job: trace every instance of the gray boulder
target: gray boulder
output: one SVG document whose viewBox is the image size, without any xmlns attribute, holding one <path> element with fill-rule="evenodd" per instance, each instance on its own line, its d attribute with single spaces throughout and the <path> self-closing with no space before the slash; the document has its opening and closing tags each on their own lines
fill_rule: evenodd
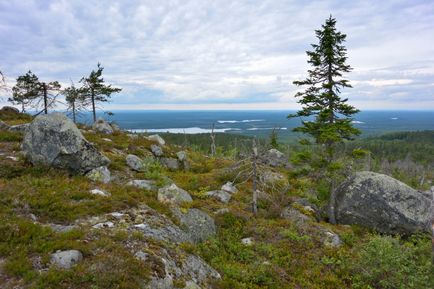
<svg viewBox="0 0 434 289">
<path fill-rule="evenodd" d="M 147 139 L 158 143 L 160 146 L 164 146 L 165 144 L 165 140 L 157 134 L 153 135 L 151 135 L 147 137 Z"/>
<path fill-rule="evenodd" d="M 100 166 L 102 167 L 95 168 L 86 174 L 86 177 L 95 182 L 101 182 L 106 184 L 110 182 L 111 178 L 111 174 L 107 167 L 105 166 Z"/>
<path fill-rule="evenodd" d="M 105 134 L 111 134 L 113 133 L 113 129 L 111 125 L 108 122 L 101 118 L 97 119 L 92 126 L 92 129 L 97 132 Z"/>
<path fill-rule="evenodd" d="M 25 156 L 34 164 L 43 164 L 67 170 L 74 173 L 86 173 L 96 168 L 110 164 L 109 159 L 104 156 L 91 144 L 84 138 L 80 131 L 70 119 L 60 113 L 53 113 L 46 115 L 41 115 L 35 118 L 26 131 L 22 146 Z"/>
<path fill-rule="evenodd" d="M 430 220 L 432 212 L 431 201 L 426 196 L 397 180 L 385 175 L 367 171 L 357 172 L 357 173 L 345 182 L 336 190 L 334 203 L 332 199 L 331 205 L 334 209 L 334 217 L 337 222 L 343 224 L 355 224 L 374 229 L 382 233 L 401 234 L 405 235 L 414 233 L 418 231 L 430 231 Z"/>
<path fill-rule="evenodd" d="M 76 250 L 68 250 L 66 251 L 56 251 L 58 252 L 52 254 L 51 257 L 51 263 L 54 265 L 63 269 L 69 269 L 74 265 L 82 261 L 83 257 L 82 253 L 80 251 Z"/>
<path fill-rule="evenodd" d="M 141 159 L 135 155 L 131 154 L 129 154 L 128 156 L 127 154 L 126 161 L 127 165 L 133 170 L 135 171 L 142 172 L 146 170 L 145 165 L 142 159 Z"/>
<path fill-rule="evenodd" d="M 154 156 L 159 157 L 163 156 L 164 153 L 162 148 L 160 146 L 153 144 L 152 144 L 150 148 L 152 153 L 153 153 Z"/>
<path fill-rule="evenodd" d="M 11 114 L 18 114 L 16 115 L 20 114 L 20 113 L 19 109 L 18 109 L 14 107 L 8 106 L 4 106 L 0 109 L 0 113 Z"/>
<path fill-rule="evenodd" d="M 173 184 L 166 186 L 158 190 L 158 195 L 157 197 L 160 202 L 162 202 L 174 204 L 180 204 L 184 202 L 192 202 L 192 198 L 188 192 L 178 187 L 174 184 Z"/>
<path fill-rule="evenodd" d="M 110 123 L 111 129 L 112 127 L 113 132 L 117 132 L 122 130 L 121 129 L 116 123 Z"/>
<path fill-rule="evenodd" d="M 232 182 L 228 182 L 222 186 L 221 189 L 222 190 L 232 194 L 238 193 L 238 189 L 236 188 Z"/>
<path fill-rule="evenodd" d="M 263 163 L 272 167 L 279 167 L 290 168 L 291 166 L 287 157 L 281 152 L 275 149 L 270 149 L 261 156 L 260 157 L 260 161 Z"/>
<path fill-rule="evenodd" d="M 209 196 L 214 198 L 224 203 L 228 203 L 230 200 L 232 196 L 231 194 L 225 191 L 221 190 L 213 190 L 215 191 L 210 191 L 206 192 L 206 196 Z"/>
<path fill-rule="evenodd" d="M 173 158 L 161 158 L 160 160 L 161 164 L 170 170 L 174 171 L 179 170 L 179 164 L 177 159 Z"/>
<path fill-rule="evenodd" d="M 212 236 L 216 234 L 216 228 L 215 224 L 214 219 L 204 212 L 198 209 L 189 209 L 187 213 L 183 213 L 177 208 L 172 209 L 175 216 L 179 218 L 182 228 L 186 231 L 190 238 L 194 243 L 198 243 L 206 240 Z"/>
<path fill-rule="evenodd" d="M 127 185 L 132 186 L 133 186 L 150 191 L 156 191 L 157 187 L 156 186 L 155 181 L 151 180 L 132 180 L 128 182 Z"/>
</svg>

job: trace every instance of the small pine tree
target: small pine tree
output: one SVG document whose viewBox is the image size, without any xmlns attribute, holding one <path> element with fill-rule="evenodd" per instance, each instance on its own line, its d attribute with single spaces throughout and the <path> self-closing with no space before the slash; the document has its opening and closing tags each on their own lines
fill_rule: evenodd
<svg viewBox="0 0 434 289">
<path fill-rule="evenodd" d="M 68 105 L 68 106 L 67 110 L 71 112 L 73 118 L 73 122 L 76 123 L 77 114 L 81 111 L 83 110 L 86 105 L 81 92 L 79 88 L 76 88 L 73 83 L 71 86 L 63 90 L 63 94 Z"/>
<path fill-rule="evenodd" d="M 299 117 L 313 117 L 313 120 L 303 120 L 301 125 L 293 130 L 311 135 L 315 140 L 317 144 L 324 144 L 331 157 L 333 153 L 333 145 L 345 139 L 350 139 L 355 135 L 361 134 L 359 130 L 353 127 L 351 116 L 360 111 L 347 103 L 348 99 L 342 99 L 339 95 L 342 89 L 351 87 L 348 80 L 343 78 L 343 73 L 350 72 L 352 68 L 346 62 L 347 58 L 346 53 L 346 49 L 343 44 L 347 36 L 336 30 L 336 20 L 330 16 L 320 30 L 315 30 L 319 43 L 317 44 L 312 44 L 313 51 L 306 51 L 309 58 L 308 62 L 313 68 L 307 72 L 309 76 L 304 80 L 292 82 L 298 86 L 307 86 L 305 90 L 296 94 L 295 97 L 300 98 L 298 102 L 302 105 L 302 109 L 295 114 L 289 115 L 288 118 Z"/>
<path fill-rule="evenodd" d="M 270 147 L 276 149 L 278 149 L 279 145 L 278 144 L 278 135 L 276 131 L 276 128 L 273 128 L 270 135 Z"/>
<path fill-rule="evenodd" d="M 81 89 L 82 95 L 85 100 L 89 100 L 90 104 L 92 105 L 93 119 L 94 123 L 96 120 L 96 102 L 107 102 L 109 99 L 112 93 L 117 93 L 122 90 L 119 88 L 114 88 L 110 85 L 106 85 L 104 80 L 102 76 L 103 68 L 99 62 L 97 65 L 97 71 L 93 70 L 88 77 L 84 77 L 79 81 L 84 85 Z"/>
</svg>

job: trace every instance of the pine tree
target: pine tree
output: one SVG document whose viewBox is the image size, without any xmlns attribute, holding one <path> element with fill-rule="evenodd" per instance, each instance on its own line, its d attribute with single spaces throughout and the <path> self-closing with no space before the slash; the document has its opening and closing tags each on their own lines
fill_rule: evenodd
<svg viewBox="0 0 434 289">
<path fill-rule="evenodd" d="M 83 85 L 81 89 L 84 100 L 89 100 L 92 106 L 93 117 L 93 121 L 96 122 L 96 102 L 107 102 L 109 99 L 112 93 L 117 93 L 122 90 L 119 88 L 114 88 L 110 85 L 106 85 L 104 80 L 102 76 L 103 68 L 100 63 L 97 64 L 97 71 L 93 70 L 87 78 L 83 77 L 80 81 Z"/>
<path fill-rule="evenodd" d="M 26 74 L 18 77 L 16 81 L 16 85 L 12 89 L 12 98 L 9 98 L 9 101 L 22 107 L 22 112 L 24 112 L 26 106 L 30 106 L 38 109 L 42 106 L 42 110 L 46 115 L 48 112 L 48 108 L 52 107 L 55 103 L 55 100 L 61 87 L 61 85 L 56 81 L 47 83 L 45 82 L 40 82 L 38 77 L 33 73 L 29 70 Z"/>
<path fill-rule="evenodd" d="M 298 93 L 294 96 L 301 99 L 297 102 L 302 105 L 302 109 L 295 114 L 289 115 L 288 118 L 299 117 L 308 117 L 308 120 L 302 120 L 302 125 L 293 130 L 311 135 L 315 139 L 316 143 L 325 145 L 330 156 L 333 154 L 333 147 L 335 143 L 340 142 L 345 139 L 352 139 L 353 136 L 360 134 L 359 130 L 353 127 L 351 116 L 360 111 L 347 103 L 347 98 L 342 99 L 339 95 L 343 88 L 351 88 L 349 81 L 343 78 L 343 74 L 349 72 L 353 69 L 347 63 L 346 49 L 343 44 L 347 36 L 336 30 L 336 20 L 330 16 L 320 30 L 314 31 L 320 43 L 311 45 L 314 50 L 306 52 L 309 58 L 308 62 L 313 68 L 307 71 L 309 76 L 304 80 L 292 82 L 297 86 L 308 87 L 303 91 Z"/>
<path fill-rule="evenodd" d="M 76 123 L 76 118 L 78 113 L 82 110 L 83 110 L 86 105 L 82 93 L 79 88 L 76 88 L 73 83 L 71 86 L 63 90 L 63 93 L 68 106 L 67 110 L 72 112 L 73 122 Z"/>
</svg>

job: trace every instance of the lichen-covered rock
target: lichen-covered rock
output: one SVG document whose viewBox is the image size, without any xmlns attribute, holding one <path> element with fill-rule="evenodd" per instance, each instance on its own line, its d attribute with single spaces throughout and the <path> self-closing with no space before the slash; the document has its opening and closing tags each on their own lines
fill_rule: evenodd
<svg viewBox="0 0 434 289">
<path fill-rule="evenodd" d="M 103 166 L 96 168 L 87 173 L 86 176 L 87 177 L 91 180 L 95 182 L 109 183 L 111 179 L 111 174 L 107 167 L 106 166 Z"/>
<path fill-rule="evenodd" d="M 80 251 L 76 250 L 68 250 L 66 251 L 56 251 L 58 252 L 52 254 L 51 257 L 51 263 L 54 265 L 63 269 L 69 269 L 74 265 L 82 261 L 83 257 L 82 253 Z"/>
<path fill-rule="evenodd" d="M 46 115 L 41 115 L 35 118 L 26 131 L 22 146 L 25 156 L 34 164 L 43 164 L 63 169 L 66 169 L 73 173 L 79 173 L 83 174 L 88 172 L 95 168 L 108 165 L 110 161 L 104 156 L 91 144 L 85 139 L 74 123 L 61 113 L 54 113 Z"/>
<path fill-rule="evenodd" d="M 117 132 L 122 130 L 121 129 L 116 123 L 110 123 L 111 129 L 112 127 L 113 132 Z"/>
<path fill-rule="evenodd" d="M 161 164 L 170 170 L 174 171 L 179 170 L 179 164 L 177 159 L 173 158 L 161 158 L 160 160 Z"/>
<path fill-rule="evenodd" d="M 164 146 L 165 145 L 165 141 L 162 137 L 157 134 L 153 135 L 151 135 L 147 137 L 147 139 L 158 143 L 160 146 Z"/>
<path fill-rule="evenodd" d="M 109 197 L 111 194 L 102 190 L 98 189 L 92 189 L 91 191 L 90 189 L 90 194 L 97 195 L 105 197 Z"/>
<path fill-rule="evenodd" d="M 127 165 L 133 170 L 135 171 L 142 172 L 146 170 L 145 164 L 144 164 L 143 160 L 136 156 L 137 155 L 130 154 L 128 156 L 127 154 L 126 161 Z"/>
<path fill-rule="evenodd" d="M 155 181 L 151 180 L 132 180 L 128 182 L 127 185 L 132 186 L 133 186 L 150 191 L 156 191 L 157 189 L 157 185 L 156 187 Z"/>
<path fill-rule="evenodd" d="M 158 190 L 158 196 L 157 196 L 159 201 L 162 202 L 174 204 L 180 204 L 184 202 L 192 202 L 192 198 L 188 192 L 178 187 L 174 184 L 173 184 L 166 186 Z"/>
<path fill-rule="evenodd" d="M 154 156 L 159 157 L 163 156 L 164 153 L 162 148 L 160 146 L 153 144 L 152 144 L 150 148 L 152 153 L 153 153 Z"/>
<path fill-rule="evenodd" d="M 236 188 L 232 182 L 228 182 L 222 186 L 221 189 L 222 190 L 232 194 L 238 193 L 238 189 Z"/>
<path fill-rule="evenodd" d="M 275 149 L 270 149 L 262 155 L 260 157 L 261 162 L 272 167 L 279 167 L 290 168 L 291 166 L 287 157 L 281 152 Z"/>
<path fill-rule="evenodd" d="M 385 233 L 411 234 L 420 231 L 430 231 L 430 220 L 432 212 L 431 201 L 423 194 L 415 190 L 403 183 L 386 175 L 365 171 L 357 173 L 338 188 L 336 192 L 336 197 L 334 201 L 335 213 L 335 218 L 338 223 L 345 224 L 355 224 L 374 229 L 380 232 Z"/>
<path fill-rule="evenodd" d="M 191 240 L 196 243 L 201 242 L 206 240 L 212 236 L 216 234 L 216 228 L 215 224 L 214 219 L 204 212 L 198 209 L 193 208 L 188 210 L 187 213 L 183 213 L 178 209 L 176 208 L 172 210 L 179 219 L 182 227 L 189 235 Z"/>
<path fill-rule="evenodd" d="M 232 196 L 231 194 L 225 191 L 221 190 L 215 190 L 213 191 L 209 191 L 204 194 L 207 196 L 209 196 L 214 198 L 224 203 L 228 203 L 230 200 Z"/>
<path fill-rule="evenodd" d="M 97 119 L 92 126 L 92 129 L 97 132 L 105 134 L 111 134 L 113 133 L 113 129 L 111 125 L 108 122 L 101 118 Z"/>
</svg>

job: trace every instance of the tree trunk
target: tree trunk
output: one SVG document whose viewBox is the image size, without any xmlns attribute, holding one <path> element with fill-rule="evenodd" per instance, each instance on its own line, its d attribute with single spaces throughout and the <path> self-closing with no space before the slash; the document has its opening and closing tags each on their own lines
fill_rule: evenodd
<svg viewBox="0 0 434 289">
<path fill-rule="evenodd" d="M 329 203 L 328 212 L 329 222 L 332 224 L 336 224 L 336 216 L 335 212 L 336 202 L 336 190 L 335 181 L 332 180 L 331 186 Z"/>
<path fill-rule="evenodd" d="M 42 84 L 43 89 L 44 103 L 44 113 L 47 114 L 48 114 L 48 103 L 47 90 L 47 86 L 45 82 L 43 83 Z"/>
<path fill-rule="evenodd" d="M 93 89 L 91 89 L 91 97 L 92 105 L 93 117 L 93 121 L 96 122 L 96 115 L 95 100 L 95 94 Z"/>
<path fill-rule="evenodd" d="M 75 105 L 75 101 L 73 101 L 72 104 L 73 119 L 73 122 L 76 123 L 76 116 Z"/>
<path fill-rule="evenodd" d="M 258 151 L 256 143 L 256 139 L 254 137 L 252 145 L 252 152 L 253 150 L 252 156 L 253 176 L 253 185 L 252 187 L 253 191 L 252 206 L 252 210 L 254 215 L 257 215 L 257 165 Z"/>
</svg>

